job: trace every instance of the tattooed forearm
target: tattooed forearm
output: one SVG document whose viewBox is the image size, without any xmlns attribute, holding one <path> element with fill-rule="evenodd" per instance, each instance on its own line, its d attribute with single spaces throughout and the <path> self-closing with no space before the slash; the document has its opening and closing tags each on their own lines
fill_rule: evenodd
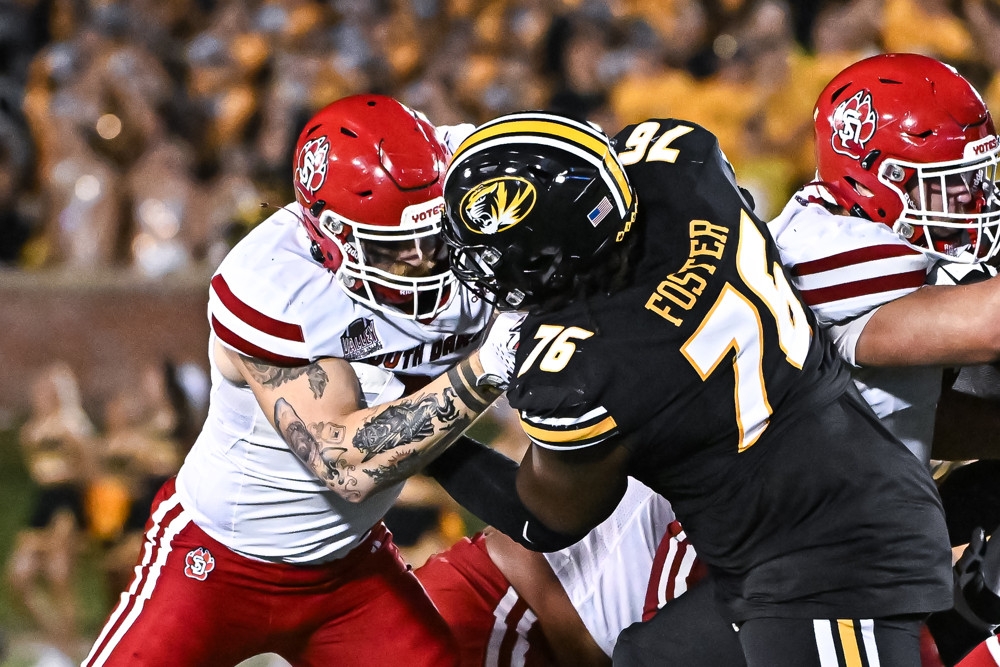
<svg viewBox="0 0 1000 667">
<path fill-rule="evenodd" d="M 407 478 L 418 471 L 424 464 L 423 458 L 417 452 L 412 451 L 401 452 L 397 455 L 392 457 L 387 464 L 379 465 L 374 469 L 363 468 L 362 470 L 377 484 L 384 484 Z"/>
<path fill-rule="evenodd" d="M 455 400 L 457 394 L 450 388 L 445 388 L 441 395 L 431 394 L 411 400 L 406 400 L 380 411 L 357 432 L 353 439 L 353 446 L 366 454 L 361 462 L 366 462 L 380 453 L 419 441 L 431 436 L 435 433 L 434 419 L 438 420 L 444 424 L 444 429 L 451 428 L 450 422 L 454 422 L 462 416 Z"/>
<path fill-rule="evenodd" d="M 276 428 L 288 444 L 297 457 L 309 464 L 313 452 L 317 450 L 318 444 L 303 422 L 298 416 L 290 404 L 284 399 L 279 399 L 275 405 L 274 421 Z"/>
<path fill-rule="evenodd" d="M 312 429 L 308 428 L 288 402 L 284 399 L 278 399 L 275 405 L 274 422 L 276 428 L 288 444 L 293 453 L 309 467 L 328 487 L 337 489 L 349 498 L 353 496 L 360 497 L 360 492 L 353 490 L 359 482 L 352 474 L 356 467 L 348 462 L 343 456 L 348 450 L 344 447 L 321 447 L 317 434 L 326 443 L 343 441 L 345 427 L 328 423 L 314 424 Z"/>
<path fill-rule="evenodd" d="M 329 378 L 325 371 L 316 363 L 305 366 L 289 367 L 280 367 L 271 365 L 246 356 L 242 357 L 247 368 L 255 380 L 263 386 L 274 388 L 304 375 L 308 377 L 309 385 L 315 398 L 323 397 Z"/>
<path fill-rule="evenodd" d="M 356 466 L 348 462 L 343 456 L 348 450 L 343 447 L 328 447 L 319 451 L 318 455 L 323 467 L 323 474 L 321 478 L 328 483 L 334 483 L 343 491 L 348 492 L 347 498 L 355 497 L 360 498 L 360 491 L 355 491 L 354 487 L 358 486 L 358 480 L 353 476 Z"/>
<path fill-rule="evenodd" d="M 433 388 L 363 412 L 359 411 L 344 415 L 344 425 L 322 420 L 306 423 L 289 401 L 289 393 L 274 402 L 272 422 L 291 450 L 326 486 L 348 499 L 361 499 L 382 487 L 402 480 L 418 471 L 451 443 L 499 394 L 498 390 L 475 385 L 475 375 L 467 364 L 457 364 L 442 381 L 432 382 Z M 272 390 L 294 380 L 295 386 L 277 392 L 295 391 L 295 396 L 301 396 L 302 375 L 306 375 L 316 398 L 320 398 L 331 379 L 317 364 L 293 368 L 282 368 L 246 358 L 247 378 Z M 312 403 L 306 395 L 299 409 L 322 418 L 329 414 L 322 403 Z M 337 400 L 330 404 L 336 410 Z"/>
</svg>

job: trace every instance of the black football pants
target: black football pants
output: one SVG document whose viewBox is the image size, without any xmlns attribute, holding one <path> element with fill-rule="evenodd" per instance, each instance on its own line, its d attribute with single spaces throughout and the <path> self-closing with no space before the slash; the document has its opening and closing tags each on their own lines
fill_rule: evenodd
<svg viewBox="0 0 1000 667">
<path fill-rule="evenodd" d="M 752 619 L 743 623 L 738 632 L 718 614 L 714 600 L 714 588 L 709 578 L 663 607 L 651 621 L 631 625 L 620 634 L 613 656 L 614 667 L 684 666 L 693 667 L 912 667 L 920 665 L 920 632 L 923 616 L 860 620 L 767 618 Z"/>
</svg>

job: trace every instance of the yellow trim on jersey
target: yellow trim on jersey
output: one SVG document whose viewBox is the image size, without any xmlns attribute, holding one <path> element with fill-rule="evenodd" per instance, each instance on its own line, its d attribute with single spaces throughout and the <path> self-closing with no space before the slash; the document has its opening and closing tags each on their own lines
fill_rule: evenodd
<svg viewBox="0 0 1000 667">
<path fill-rule="evenodd" d="M 523 429 L 528 436 L 541 441 L 555 443 L 567 443 L 587 440 L 607 433 L 617 428 L 617 424 L 611 415 L 599 422 L 584 428 L 568 430 L 551 430 L 538 427 L 528 423 L 522 417 L 521 424 Z"/>
<path fill-rule="evenodd" d="M 452 164 L 458 163 L 463 152 L 474 145 L 492 138 L 524 133 L 534 133 L 557 137 L 587 150 L 603 160 L 604 165 L 617 183 L 627 210 L 631 207 L 632 197 L 630 189 L 620 166 L 604 141 L 582 130 L 561 123 L 539 119 L 505 121 L 485 127 L 470 134 L 456 150 L 452 157 Z"/>
<path fill-rule="evenodd" d="M 838 619 L 837 621 L 839 634 L 842 648 L 844 653 L 845 663 L 847 667 L 862 667 L 863 663 L 861 658 L 860 649 L 855 632 L 853 619 Z"/>
</svg>

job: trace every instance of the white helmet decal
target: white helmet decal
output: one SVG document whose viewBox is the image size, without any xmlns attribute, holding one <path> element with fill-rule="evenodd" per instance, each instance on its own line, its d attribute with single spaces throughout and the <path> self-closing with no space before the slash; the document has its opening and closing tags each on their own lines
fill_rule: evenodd
<svg viewBox="0 0 1000 667">
<path fill-rule="evenodd" d="M 321 188 L 326 180 L 330 145 L 326 136 L 311 140 L 304 145 L 299 157 L 299 162 L 296 168 L 296 179 L 304 191 L 314 194 Z"/>
<path fill-rule="evenodd" d="M 834 151 L 855 159 L 860 159 L 868 142 L 874 134 L 878 120 L 878 114 L 873 107 L 871 95 L 867 90 L 861 90 L 840 104 L 833 114 L 833 133 L 831 139 Z"/>
</svg>

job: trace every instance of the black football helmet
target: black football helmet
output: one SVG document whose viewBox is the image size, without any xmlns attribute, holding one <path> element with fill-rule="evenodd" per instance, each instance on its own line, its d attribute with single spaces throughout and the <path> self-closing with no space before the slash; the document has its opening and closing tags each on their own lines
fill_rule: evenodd
<svg viewBox="0 0 1000 667">
<path fill-rule="evenodd" d="M 608 258 L 627 245 L 622 243 L 632 226 L 636 210 L 636 197 L 607 136 L 593 125 L 547 112 L 522 112 L 504 116 L 478 127 L 456 150 L 444 180 L 445 214 L 444 230 L 454 274 L 473 291 L 502 310 L 532 310 L 550 307 L 557 301 L 571 298 L 588 286 L 599 284 L 617 263 Z"/>
</svg>

